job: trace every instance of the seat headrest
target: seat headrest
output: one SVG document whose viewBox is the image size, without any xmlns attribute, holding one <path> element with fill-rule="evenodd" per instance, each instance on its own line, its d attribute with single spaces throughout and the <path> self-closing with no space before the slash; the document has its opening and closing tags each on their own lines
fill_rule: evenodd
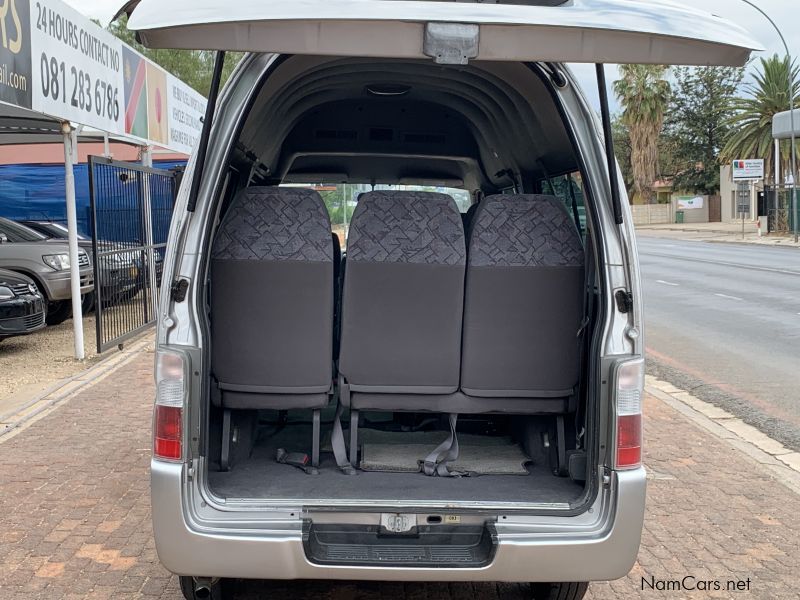
<svg viewBox="0 0 800 600">
<path fill-rule="evenodd" d="M 333 252 L 330 219 L 323 200 L 317 192 L 309 189 L 269 187 L 250 187 L 239 192 L 224 216 L 214 241 L 212 257 L 216 259 L 284 261 L 329 262 L 333 260 Z"/>
<path fill-rule="evenodd" d="M 470 266 L 536 266 L 547 267 L 570 266 L 584 266 L 585 257 L 582 240 L 574 221 L 562 201 L 551 195 L 492 195 L 482 201 L 472 222 L 469 261 Z"/>
<path fill-rule="evenodd" d="M 353 216 L 348 237 L 347 262 L 371 262 L 462 265 L 466 264 L 466 245 L 463 226 L 459 210 L 453 198 L 446 194 L 429 192 L 391 191 L 376 191 L 362 194 Z"/>
</svg>

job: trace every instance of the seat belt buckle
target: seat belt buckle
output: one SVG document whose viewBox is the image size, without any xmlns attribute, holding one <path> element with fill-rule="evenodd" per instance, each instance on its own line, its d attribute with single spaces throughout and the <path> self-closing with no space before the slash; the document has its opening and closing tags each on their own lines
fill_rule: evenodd
<svg viewBox="0 0 800 600">
<path fill-rule="evenodd" d="M 318 470 L 311 465 L 311 458 L 306 453 L 292 452 L 287 452 L 284 448 L 279 448 L 276 453 L 276 462 L 293 466 L 302 470 L 307 474 L 318 474 Z"/>
</svg>

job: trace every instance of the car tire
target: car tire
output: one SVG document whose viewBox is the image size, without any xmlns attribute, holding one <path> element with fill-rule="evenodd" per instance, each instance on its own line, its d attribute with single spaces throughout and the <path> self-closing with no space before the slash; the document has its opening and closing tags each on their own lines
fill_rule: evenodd
<svg viewBox="0 0 800 600">
<path fill-rule="evenodd" d="M 86 294 L 82 297 L 82 311 L 83 315 L 90 313 L 94 309 L 95 305 L 96 293 L 93 291 Z"/>
<path fill-rule="evenodd" d="M 55 302 L 49 302 L 47 306 L 46 315 L 46 323 L 51 326 L 60 324 L 72 316 L 71 301 L 57 301 Z"/>
<path fill-rule="evenodd" d="M 562 582 L 558 583 L 531 583 L 531 596 L 532 600 L 581 600 L 588 590 L 589 582 Z"/>
<path fill-rule="evenodd" d="M 186 600 L 222 600 L 228 597 L 225 592 L 225 581 L 222 579 L 215 579 L 207 591 L 196 589 L 195 578 L 191 576 L 179 576 L 181 590 Z"/>
</svg>

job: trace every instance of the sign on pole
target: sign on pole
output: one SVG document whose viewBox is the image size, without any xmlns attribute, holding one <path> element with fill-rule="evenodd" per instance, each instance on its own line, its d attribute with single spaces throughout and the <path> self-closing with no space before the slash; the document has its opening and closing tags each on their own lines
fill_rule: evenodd
<svg viewBox="0 0 800 600">
<path fill-rule="evenodd" d="M 734 160 L 732 166 L 733 181 L 759 180 L 764 178 L 764 159 L 747 159 L 745 160 Z"/>
<path fill-rule="evenodd" d="M 116 135 L 133 138 L 145 145 L 154 145 L 189 154 L 202 128 L 201 119 L 205 110 L 206 99 L 187 85 L 60 0 L 0 0 L 0 101 L 36 111 L 64 121 L 74 122 Z"/>
</svg>

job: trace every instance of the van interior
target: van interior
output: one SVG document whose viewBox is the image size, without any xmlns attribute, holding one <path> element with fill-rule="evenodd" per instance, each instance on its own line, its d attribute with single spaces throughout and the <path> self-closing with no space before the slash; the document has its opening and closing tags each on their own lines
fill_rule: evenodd
<svg viewBox="0 0 800 600">
<path fill-rule="evenodd" d="M 590 195 L 577 149 L 553 91 L 566 80 L 553 65 L 503 62 L 444 67 L 429 61 L 291 56 L 277 58 L 265 74 L 229 154 L 206 255 L 207 289 L 199 308 L 207 319 L 208 401 L 204 407 L 206 487 L 219 500 L 306 504 L 507 505 L 571 508 L 587 503 L 597 476 L 591 467 L 596 434 L 596 403 L 589 380 L 592 364 L 588 359 L 597 312 Z"/>
</svg>

